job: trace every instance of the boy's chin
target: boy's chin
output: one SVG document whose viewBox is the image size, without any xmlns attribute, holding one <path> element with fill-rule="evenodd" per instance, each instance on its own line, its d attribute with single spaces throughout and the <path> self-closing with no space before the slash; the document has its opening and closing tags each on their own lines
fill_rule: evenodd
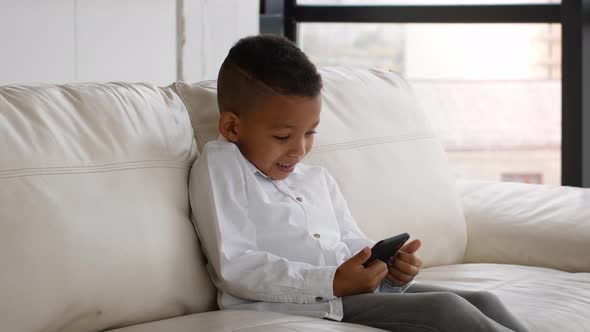
<svg viewBox="0 0 590 332">
<path fill-rule="evenodd" d="M 287 178 L 290 174 L 288 173 L 284 173 L 276 172 L 276 173 L 269 176 L 271 179 L 276 180 L 283 180 Z"/>
<path fill-rule="evenodd" d="M 291 173 L 292 172 L 284 172 L 278 169 L 274 169 L 276 170 L 273 170 L 267 174 L 271 179 L 276 180 L 283 180 L 287 178 Z"/>
</svg>

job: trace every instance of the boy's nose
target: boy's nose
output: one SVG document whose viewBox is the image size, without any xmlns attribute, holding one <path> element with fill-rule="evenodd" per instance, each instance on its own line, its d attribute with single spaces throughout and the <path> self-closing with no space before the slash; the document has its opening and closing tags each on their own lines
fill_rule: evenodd
<svg viewBox="0 0 590 332">
<path fill-rule="evenodd" d="M 296 157 L 301 158 L 305 155 L 306 149 L 306 145 L 304 140 L 302 141 L 294 142 L 294 143 L 290 148 L 289 152 L 289 156 L 293 156 Z"/>
</svg>

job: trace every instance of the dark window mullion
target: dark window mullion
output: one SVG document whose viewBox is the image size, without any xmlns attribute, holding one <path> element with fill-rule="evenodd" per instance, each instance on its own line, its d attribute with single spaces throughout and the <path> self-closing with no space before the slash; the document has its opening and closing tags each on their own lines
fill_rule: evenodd
<svg viewBox="0 0 590 332">
<path fill-rule="evenodd" d="M 590 187 L 590 42 L 590 24 L 588 14 L 583 13 L 590 13 L 590 0 L 564 0 L 562 7 L 562 149 L 562 185 Z"/>
<path fill-rule="evenodd" d="M 292 15 L 297 23 L 313 22 L 332 23 L 560 23 L 560 4 L 540 4 L 538 5 L 452 5 L 424 6 L 342 6 L 338 5 L 330 6 L 293 6 Z"/>
<path fill-rule="evenodd" d="M 297 19 L 295 15 L 295 11 L 297 8 L 296 0 L 285 0 L 284 5 L 284 19 L 283 23 L 284 29 L 284 36 L 294 42 L 298 41 L 297 40 Z"/>
<path fill-rule="evenodd" d="M 562 4 L 514 5 L 430 6 L 298 6 L 295 0 L 285 0 L 284 32 L 287 38 L 296 41 L 297 22 L 350 23 L 562 23 L 562 29 L 562 185 L 590 187 L 590 0 L 563 0 Z"/>
</svg>

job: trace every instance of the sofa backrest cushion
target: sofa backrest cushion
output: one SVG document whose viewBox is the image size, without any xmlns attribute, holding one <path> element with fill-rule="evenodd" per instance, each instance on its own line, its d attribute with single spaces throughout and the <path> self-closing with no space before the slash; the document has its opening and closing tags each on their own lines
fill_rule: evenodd
<svg viewBox="0 0 590 332">
<path fill-rule="evenodd" d="M 215 309 L 215 291 L 206 272 L 190 216 L 187 186 L 190 167 L 197 154 L 186 108 L 175 92 L 145 84 L 104 84 L 47 85 L 34 87 L 20 86 L 0 86 L 0 295 L 0 324 L 3 331 L 94 331 Z"/>
<path fill-rule="evenodd" d="M 463 258 L 466 242 L 466 227 L 460 203 L 443 149 L 433 133 L 423 112 L 417 108 L 413 95 L 406 82 L 397 75 L 386 71 L 337 68 L 325 68 L 320 71 L 324 79 L 323 108 L 315 146 L 306 159 L 307 163 L 323 166 L 336 178 L 359 225 L 370 238 L 377 240 L 403 232 L 409 232 L 413 238 L 419 238 L 424 242 L 420 254 L 427 266 L 460 263 Z M 173 86 L 183 99 L 189 110 L 199 149 L 218 136 L 217 123 L 219 115 L 216 100 L 216 82 L 209 81 L 193 84 L 178 82 Z"/>
</svg>

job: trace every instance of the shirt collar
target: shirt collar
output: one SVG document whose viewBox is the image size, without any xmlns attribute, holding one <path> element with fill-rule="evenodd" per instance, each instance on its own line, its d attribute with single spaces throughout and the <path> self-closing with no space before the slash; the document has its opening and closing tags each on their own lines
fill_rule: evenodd
<svg viewBox="0 0 590 332">
<path fill-rule="evenodd" d="M 266 175 L 261 171 L 244 156 L 240 153 L 241 157 L 242 156 L 246 163 L 250 171 L 255 174 L 258 173 L 262 176 L 268 179 L 272 179 Z M 296 165 L 296 166 L 293 172 L 295 174 L 301 174 L 300 165 Z M 221 135 L 219 135 L 218 140 L 219 140 L 230 143 L 226 138 Z"/>
</svg>

